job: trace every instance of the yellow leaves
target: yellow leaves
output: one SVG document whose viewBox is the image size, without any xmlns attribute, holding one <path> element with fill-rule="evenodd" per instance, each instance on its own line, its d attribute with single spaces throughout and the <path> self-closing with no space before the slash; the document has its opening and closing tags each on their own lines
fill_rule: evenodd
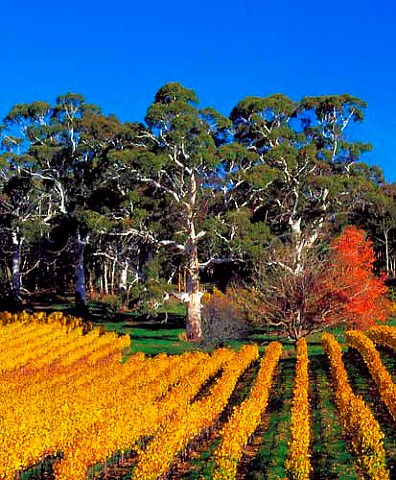
<svg viewBox="0 0 396 480">
<path fill-rule="evenodd" d="M 395 350 L 396 350 L 396 327 L 388 326 L 376 326 L 371 328 L 365 332 L 368 338 L 370 338 L 374 343 L 386 346 Z"/>
<path fill-rule="evenodd" d="M 69 331 L 75 328 L 82 326 L 82 319 L 65 314 L 59 311 L 53 312 L 47 316 L 46 312 L 39 312 L 29 313 L 25 311 L 19 313 L 1 312 L 0 315 L 0 322 L 3 326 L 6 325 L 18 324 L 18 326 L 24 325 L 53 324 L 67 326 Z"/>
<path fill-rule="evenodd" d="M 375 382 L 382 400 L 387 407 L 394 420 L 396 420 L 396 386 L 393 381 L 391 376 L 382 362 L 380 356 L 373 343 L 368 337 L 371 336 L 377 341 L 381 341 L 389 346 L 396 340 L 396 329 L 393 327 L 377 327 L 368 332 L 367 336 L 361 331 L 347 331 L 347 340 L 349 345 L 359 351 L 370 372 L 372 377 Z"/>
<path fill-rule="evenodd" d="M 184 401 L 180 407 L 174 406 L 173 415 L 161 423 L 161 427 L 141 456 L 140 454 L 132 479 L 137 480 L 153 480 L 166 473 L 176 454 L 187 446 L 188 442 L 201 432 L 212 425 L 226 405 L 239 377 L 252 361 L 258 358 L 258 349 L 256 345 L 242 347 L 239 353 L 231 355 L 224 366 L 222 375 L 211 388 L 208 396 L 196 401 L 191 405 Z M 217 356 L 218 351 L 213 356 Z"/>
<path fill-rule="evenodd" d="M 211 355 L 200 352 L 191 352 L 178 356 L 159 355 L 154 358 L 146 358 L 142 353 L 131 356 L 123 365 L 120 361 L 121 351 L 129 346 L 129 337 L 112 334 L 99 335 L 98 329 L 83 335 L 81 326 L 67 331 L 63 322 L 73 326 L 73 321 L 57 314 L 50 318 L 39 315 L 29 323 L 26 315 L 7 322 L 0 329 L 0 358 L 4 360 L 4 367 L 0 362 L 0 396 L 2 400 L 2 413 L 0 434 L 0 478 L 13 480 L 17 471 L 40 461 L 46 455 L 62 452 L 63 457 L 54 467 L 57 480 L 84 480 L 88 466 L 104 461 L 118 451 L 126 451 L 136 447 L 136 442 L 142 437 L 151 436 L 152 440 L 144 450 L 140 450 L 133 478 L 148 480 L 165 474 L 178 452 L 183 451 L 192 439 L 213 425 L 228 402 L 240 375 L 258 356 L 257 345 L 246 346 L 236 353 L 228 349 L 219 349 Z M 361 399 L 353 395 L 342 360 L 341 346 L 326 333 L 323 337 L 323 345 L 329 357 L 340 415 L 362 470 L 373 478 L 388 479 L 383 446 L 383 435 L 370 411 Z M 268 346 L 249 396 L 234 411 L 222 432 L 222 440 L 215 454 L 215 479 L 234 479 L 242 449 L 256 428 L 267 405 L 274 374 L 282 352 L 281 344 L 274 342 Z M 310 441 L 308 391 L 308 358 L 305 340 L 301 340 L 298 345 L 291 428 L 291 438 L 287 468 L 290 479 L 307 479 L 310 471 L 309 449 Z M 395 398 L 394 391 L 377 361 L 370 340 L 353 333 L 349 335 L 350 343 L 361 350 L 385 396 Z M 222 371 L 205 395 L 196 396 L 207 380 Z M 385 338 L 391 334 L 373 331 L 375 335 Z"/>
<path fill-rule="evenodd" d="M 324 333 L 322 337 L 322 345 L 329 359 L 332 376 L 335 387 L 336 400 L 339 412 L 344 426 L 344 430 L 351 440 L 351 444 L 355 454 L 357 462 L 362 469 L 371 479 L 380 480 L 389 480 L 389 472 L 386 466 L 385 449 L 384 451 L 383 440 L 384 436 L 377 421 L 375 419 L 371 411 L 367 406 L 362 399 L 354 395 L 349 383 L 347 373 L 343 364 L 341 347 L 332 334 Z"/>
<path fill-rule="evenodd" d="M 154 433 L 160 424 L 162 416 L 172 415 L 172 408 L 180 408 L 179 399 L 189 389 L 189 400 L 195 394 L 207 377 L 217 371 L 225 361 L 233 357 L 233 352 L 224 349 L 218 350 L 219 354 L 212 357 L 203 353 L 189 353 L 179 356 L 160 355 L 153 359 L 147 359 L 141 354 L 134 355 L 124 364 L 109 362 L 96 364 L 87 370 L 84 362 L 81 373 L 77 376 L 65 396 L 72 405 L 68 413 L 59 411 L 58 421 L 67 433 L 58 450 L 63 452 L 63 458 L 56 466 L 56 478 L 64 480 L 77 480 L 84 477 L 87 468 L 91 465 L 103 461 L 117 451 L 130 449 L 139 438 Z M 201 376 L 193 387 L 193 377 L 188 375 L 193 371 Z M 119 348 L 125 343 L 125 339 L 120 339 Z M 73 364 L 71 371 L 80 368 Z"/>
<path fill-rule="evenodd" d="M 242 404 L 235 408 L 231 417 L 222 430 L 221 435 L 222 440 L 214 455 L 216 464 L 215 472 L 213 478 L 215 480 L 236 479 L 237 467 L 238 462 L 242 455 L 242 451 L 248 440 L 260 423 L 261 417 L 267 406 L 269 394 L 275 370 L 282 352 L 282 347 L 280 343 L 276 342 L 272 342 L 267 348 L 266 353 L 261 362 L 260 368 L 256 378 L 255 383 L 249 396 Z"/>
<path fill-rule="evenodd" d="M 28 324 L 28 314 L 24 313 L 19 315 L 14 322 L 0 328 L 0 357 L 2 361 L 0 369 L 0 393 L 2 400 L 2 426 L 0 434 L 0 478 L 14 477 L 18 470 L 39 462 L 45 455 L 58 453 L 64 449 L 83 421 L 92 422 L 99 411 L 103 415 L 107 412 L 99 407 L 96 411 L 90 401 L 103 398 L 103 385 L 112 385 L 106 398 L 114 394 L 113 379 L 128 378 L 131 366 L 136 368 L 136 363 L 132 361 L 123 365 L 119 362 L 121 349 L 129 345 L 129 337 L 118 337 L 114 335 L 104 335 L 100 337 L 92 332 L 83 337 L 81 328 L 76 328 L 67 333 L 62 323 L 64 316 L 58 313 L 50 318 L 37 314 L 31 316 Z M 96 355 L 90 359 L 90 351 Z"/>
<path fill-rule="evenodd" d="M 301 338 L 297 344 L 297 360 L 293 402 L 291 414 L 291 441 L 289 445 L 289 452 L 285 467 L 290 478 L 296 480 L 309 480 L 312 469 L 310 462 L 310 458 L 309 452 L 311 436 L 310 425 L 310 413 L 308 393 L 309 388 L 308 365 L 309 362 L 307 350 L 307 344 L 305 338 Z"/>
</svg>

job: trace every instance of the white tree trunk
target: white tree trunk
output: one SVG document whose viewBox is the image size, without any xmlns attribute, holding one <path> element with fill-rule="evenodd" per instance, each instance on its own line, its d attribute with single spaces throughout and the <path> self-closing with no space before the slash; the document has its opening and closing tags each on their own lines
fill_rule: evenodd
<svg viewBox="0 0 396 480">
<path fill-rule="evenodd" d="M 189 340 L 195 341 L 199 341 L 202 337 L 202 329 L 201 306 L 201 302 L 202 292 L 197 291 L 190 294 L 188 303 L 187 308 L 187 318 L 186 333 Z"/>
<path fill-rule="evenodd" d="M 89 234 L 82 235 L 78 230 L 77 235 L 76 254 L 75 275 L 76 281 L 75 285 L 75 289 L 76 303 L 80 302 L 84 305 L 86 305 L 87 297 L 86 291 L 85 276 L 85 269 L 84 254 L 85 248 L 89 240 Z"/>
<path fill-rule="evenodd" d="M 186 328 L 187 338 L 194 341 L 200 340 L 202 336 L 201 301 L 202 294 L 199 290 L 199 274 L 198 253 L 195 239 L 190 238 L 188 242 L 186 250 L 188 263 L 187 272 L 186 290 L 188 302 L 187 303 L 187 315 Z"/>
<path fill-rule="evenodd" d="M 202 294 L 199 290 L 199 273 L 198 250 L 197 239 L 194 221 L 194 210 L 196 199 L 196 184 L 195 175 L 192 173 L 190 181 L 190 194 L 189 205 L 190 209 L 188 221 L 188 236 L 185 249 L 187 257 L 187 272 L 186 291 L 188 300 L 187 307 L 186 333 L 189 340 L 196 341 L 200 340 L 202 336 L 201 300 Z"/>
<path fill-rule="evenodd" d="M 396 258 L 393 256 L 392 256 L 389 261 L 390 267 L 390 272 L 393 276 L 395 274 L 396 270 Z"/>
<path fill-rule="evenodd" d="M 390 270 L 389 248 L 389 231 L 388 229 L 384 229 L 385 248 L 386 264 L 386 273 L 389 274 Z"/>
<path fill-rule="evenodd" d="M 122 293 L 127 291 L 127 284 L 128 274 L 129 264 L 128 259 L 125 259 L 120 273 L 119 285 L 119 289 Z"/>
<path fill-rule="evenodd" d="M 106 261 L 104 262 L 103 279 L 104 289 L 103 289 L 105 294 L 107 294 L 109 293 L 108 276 L 108 265 Z"/>
<path fill-rule="evenodd" d="M 20 247 L 22 242 L 17 232 L 13 230 L 12 235 L 12 265 L 11 272 L 12 294 L 15 301 L 20 301 L 21 276 L 20 272 L 21 256 L 21 251 Z"/>
<path fill-rule="evenodd" d="M 110 280 L 110 291 L 113 296 L 115 288 L 114 290 L 114 288 L 116 271 L 117 258 L 115 257 L 112 263 L 112 266 Z"/>
</svg>

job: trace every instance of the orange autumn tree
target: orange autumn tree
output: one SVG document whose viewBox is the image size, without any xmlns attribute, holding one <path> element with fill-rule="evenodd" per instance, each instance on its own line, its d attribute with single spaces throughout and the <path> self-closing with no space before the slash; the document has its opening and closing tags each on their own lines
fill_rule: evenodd
<svg viewBox="0 0 396 480">
<path fill-rule="evenodd" d="M 347 226 L 339 236 L 331 242 L 331 277 L 334 283 L 327 286 L 338 298 L 340 302 L 337 315 L 341 321 L 356 328 L 366 328 L 374 324 L 378 321 L 385 321 L 388 317 L 390 304 L 386 297 L 387 289 L 382 278 L 375 275 L 374 270 L 375 254 L 372 242 L 367 238 L 366 233 L 355 226 Z"/>
<path fill-rule="evenodd" d="M 321 241 L 304 250 L 299 258 L 298 268 L 294 268 L 295 250 L 292 243 L 279 244 L 263 261 L 257 264 L 250 283 L 244 282 L 231 284 L 227 289 L 226 296 L 239 313 L 239 318 L 245 318 L 252 324 L 289 338 L 296 343 L 298 339 L 337 324 L 343 324 L 349 328 L 366 328 L 378 321 L 385 321 L 388 315 L 389 302 L 386 297 L 387 289 L 382 279 L 377 277 L 374 272 L 375 255 L 372 242 L 366 238 L 365 232 L 353 226 L 345 228 L 341 235 L 332 242 L 326 254 Z"/>
</svg>

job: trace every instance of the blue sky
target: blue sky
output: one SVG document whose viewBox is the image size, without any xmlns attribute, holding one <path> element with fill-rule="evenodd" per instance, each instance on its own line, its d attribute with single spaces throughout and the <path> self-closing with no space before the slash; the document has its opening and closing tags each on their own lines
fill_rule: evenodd
<svg viewBox="0 0 396 480">
<path fill-rule="evenodd" d="M 306 95 L 349 93 L 368 101 L 365 122 L 353 131 L 353 137 L 373 144 L 374 150 L 362 158 L 366 161 L 383 167 L 387 181 L 396 181 L 396 98 L 395 94 L 396 58 L 396 8 L 391 1 L 288 1 L 268 2 L 264 0 L 240 1 L 143 1 L 137 2 L 121 0 L 104 1 L 80 0 L 6 0 L 2 5 L 0 99 L 0 118 L 4 117 L 13 104 L 38 100 L 54 101 L 57 96 L 69 91 L 83 94 L 87 101 L 98 104 L 106 113 L 114 113 L 124 120 L 141 121 L 156 92 L 165 82 L 176 81 L 196 90 L 203 106 L 212 106 L 228 115 L 235 104 L 246 95 L 267 95 L 273 93 L 284 93 L 296 101 Z"/>
</svg>

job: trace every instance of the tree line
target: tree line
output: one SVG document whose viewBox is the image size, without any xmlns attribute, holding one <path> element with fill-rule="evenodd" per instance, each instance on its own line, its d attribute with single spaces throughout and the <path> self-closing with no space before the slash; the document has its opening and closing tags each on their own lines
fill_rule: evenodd
<svg viewBox="0 0 396 480">
<path fill-rule="evenodd" d="M 350 126 L 363 121 L 366 102 L 348 94 L 305 97 L 297 102 L 280 93 L 265 97 L 249 96 L 239 102 L 226 117 L 213 108 L 201 108 L 195 92 L 177 83 L 168 83 L 158 90 L 143 122 L 122 122 L 114 115 L 105 115 L 98 106 L 86 103 L 82 95 L 69 93 L 58 97 L 53 105 L 42 101 L 15 105 L 3 120 L 1 128 L 0 183 L 0 284 L 6 304 L 20 304 L 26 296 L 41 291 L 64 292 L 74 290 L 77 306 L 87 305 L 87 292 L 116 294 L 131 306 L 145 299 L 158 302 L 170 295 L 178 297 L 187 306 L 187 338 L 198 339 L 202 336 L 201 313 L 202 282 L 213 282 L 223 287 L 231 280 L 249 281 L 260 264 L 299 276 L 305 269 L 313 251 L 319 260 L 331 241 L 345 225 L 354 224 L 366 230 L 374 242 L 379 260 L 376 267 L 393 276 L 396 265 L 395 244 L 396 186 L 386 182 L 380 167 L 361 162 L 361 156 L 372 147 L 367 143 L 351 140 Z"/>
</svg>

